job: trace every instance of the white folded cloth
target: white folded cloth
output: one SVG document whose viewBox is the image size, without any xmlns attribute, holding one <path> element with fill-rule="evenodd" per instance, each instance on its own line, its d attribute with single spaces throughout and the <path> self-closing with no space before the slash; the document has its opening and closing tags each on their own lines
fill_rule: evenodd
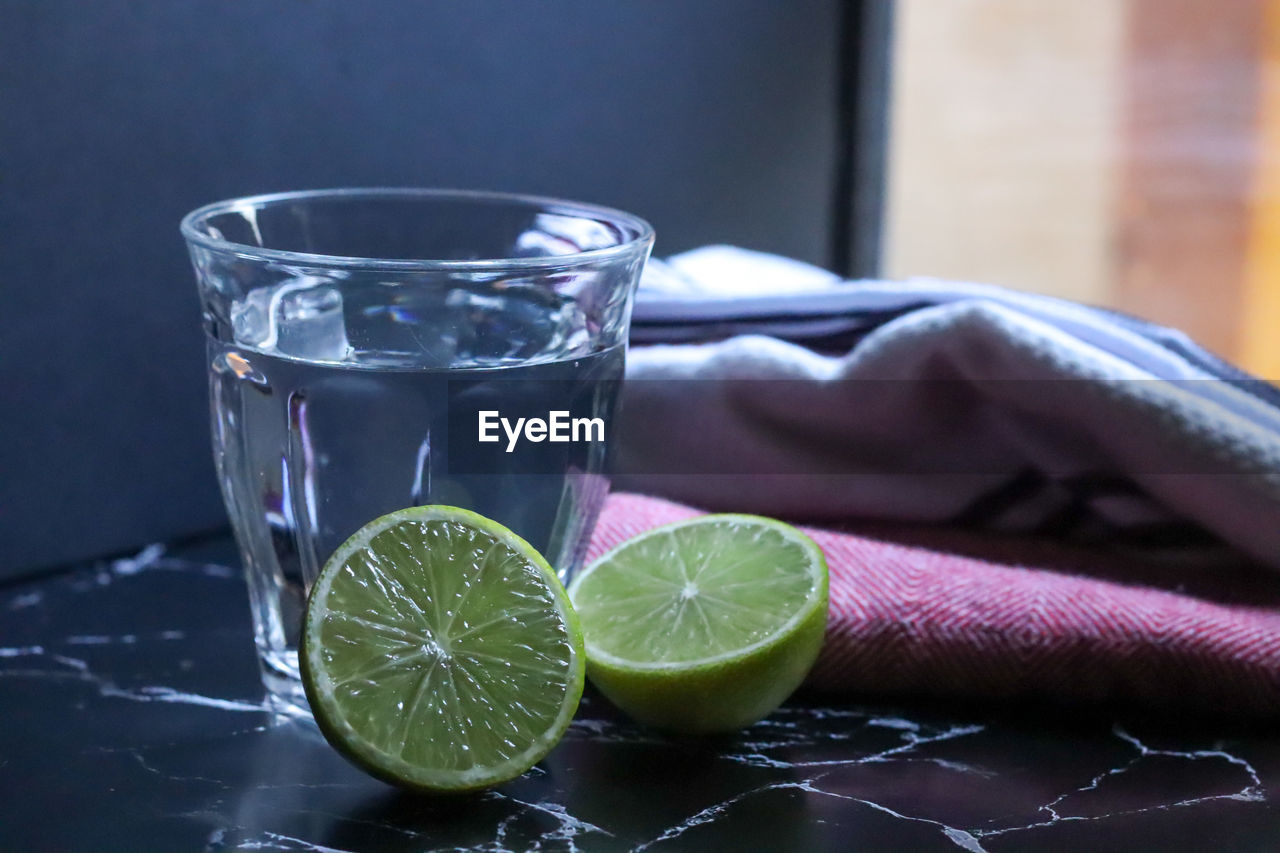
<svg viewBox="0 0 1280 853">
<path fill-rule="evenodd" d="M 1179 332 L 1113 312 L 992 286 L 944 281 L 846 281 L 800 261 L 715 245 L 651 263 L 637 296 L 616 460 L 617 485 L 715 509 L 731 509 L 818 520 L 862 518 L 947 523 L 1033 533 L 1178 559 L 1210 560 L 1214 554 L 1241 553 L 1280 569 L 1280 390 L 1209 354 Z"/>
</svg>

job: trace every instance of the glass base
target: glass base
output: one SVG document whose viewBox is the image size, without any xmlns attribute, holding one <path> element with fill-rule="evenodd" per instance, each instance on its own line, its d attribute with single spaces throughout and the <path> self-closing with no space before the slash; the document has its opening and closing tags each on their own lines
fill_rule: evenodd
<svg viewBox="0 0 1280 853">
<path fill-rule="evenodd" d="M 303 717 L 308 719 L 312 716 L 299 673 L 296 652 L 288 651 L 265 652 L 259 649 L 259 658 L 261 677 L 267 693 L 267 701 L 273 712 L 292 717 Z"/>
</svg>

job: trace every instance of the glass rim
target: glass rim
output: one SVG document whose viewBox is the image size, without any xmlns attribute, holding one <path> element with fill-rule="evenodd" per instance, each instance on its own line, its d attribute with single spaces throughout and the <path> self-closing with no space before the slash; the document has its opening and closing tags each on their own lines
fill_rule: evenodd
<svg viewBox="0 0 1280 853">
<path fill-rule="evenodd" d="M 644 219 L 616 208 L 540 195 L 495 191 L 436 188 L 388 187 L 353 187 L 289 191 L 231 198 L 210 203 L 194 209 L 181 219 L 180 230 L 186 242 L 213 251 L 231 254 L 247 259 L 276 261 L 299 266 L 383 270 L 460 271 L 553 269 L 620 258 L 648 247 L 653 242 L 654 230 Z M 337 199 L 399 199 L 448 201 L 464 203 L 502 203 L 608 223 L 631 236 L 614 245 L 557 255 L 474 259 L 384 258 L 335 255 L 268 248 L 212 236 L 201 229 L 200 225 L 214 216 L 300 201 L 325 201 Z"/>
</svg>

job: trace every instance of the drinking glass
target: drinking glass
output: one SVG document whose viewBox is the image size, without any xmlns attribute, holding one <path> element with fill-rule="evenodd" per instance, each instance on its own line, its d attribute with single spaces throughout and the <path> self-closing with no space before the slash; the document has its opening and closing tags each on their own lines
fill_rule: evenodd
<svg viewBox="0 0 1280 853">
<path fill-rule="evenodd" d="M 197 276 L 206 333 L 215 463 L 248 583 L 257 649 L 268 694 L 279 707 L 306 708 L 298 677 L 297 648 L 307 592 L 325 561 L 349 535 L 381 514 L 418 504 L 462 506 L 504 524 L 540 550 L 565 581 L 580 565 L 607 487 L 605 470 L 610 422 L 622 375 L 633 293 L 653 242 L 652 228 L 636 216 L 587 204 L 508 194 L 410 189 L 342 189 L 265 195 L 213 203 L 186 215 L 181 226 Z M 599 427 L 553 434 L 509 428 L 523 419 L 553 420 Z M 488 438 L 478 427 L 488 417 Z"/>
</svg>

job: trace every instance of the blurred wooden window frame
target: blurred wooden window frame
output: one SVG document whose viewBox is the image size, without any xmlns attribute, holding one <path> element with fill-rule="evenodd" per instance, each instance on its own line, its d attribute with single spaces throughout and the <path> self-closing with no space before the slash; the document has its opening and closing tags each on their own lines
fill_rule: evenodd
<svg viewBox="0 0 1280 853">
<path fill-rule="evenodd" d="M 1106 305 L 1185 330 L 1206 346 L 1269 378 L 1280 378 L 1280 0 L 1092 0 L 1080 3 L 1007 0 L 897 0 L 894 5 L 881 273 L 893 278 L 926 275 L 986 281 Z"/>
</svg>

